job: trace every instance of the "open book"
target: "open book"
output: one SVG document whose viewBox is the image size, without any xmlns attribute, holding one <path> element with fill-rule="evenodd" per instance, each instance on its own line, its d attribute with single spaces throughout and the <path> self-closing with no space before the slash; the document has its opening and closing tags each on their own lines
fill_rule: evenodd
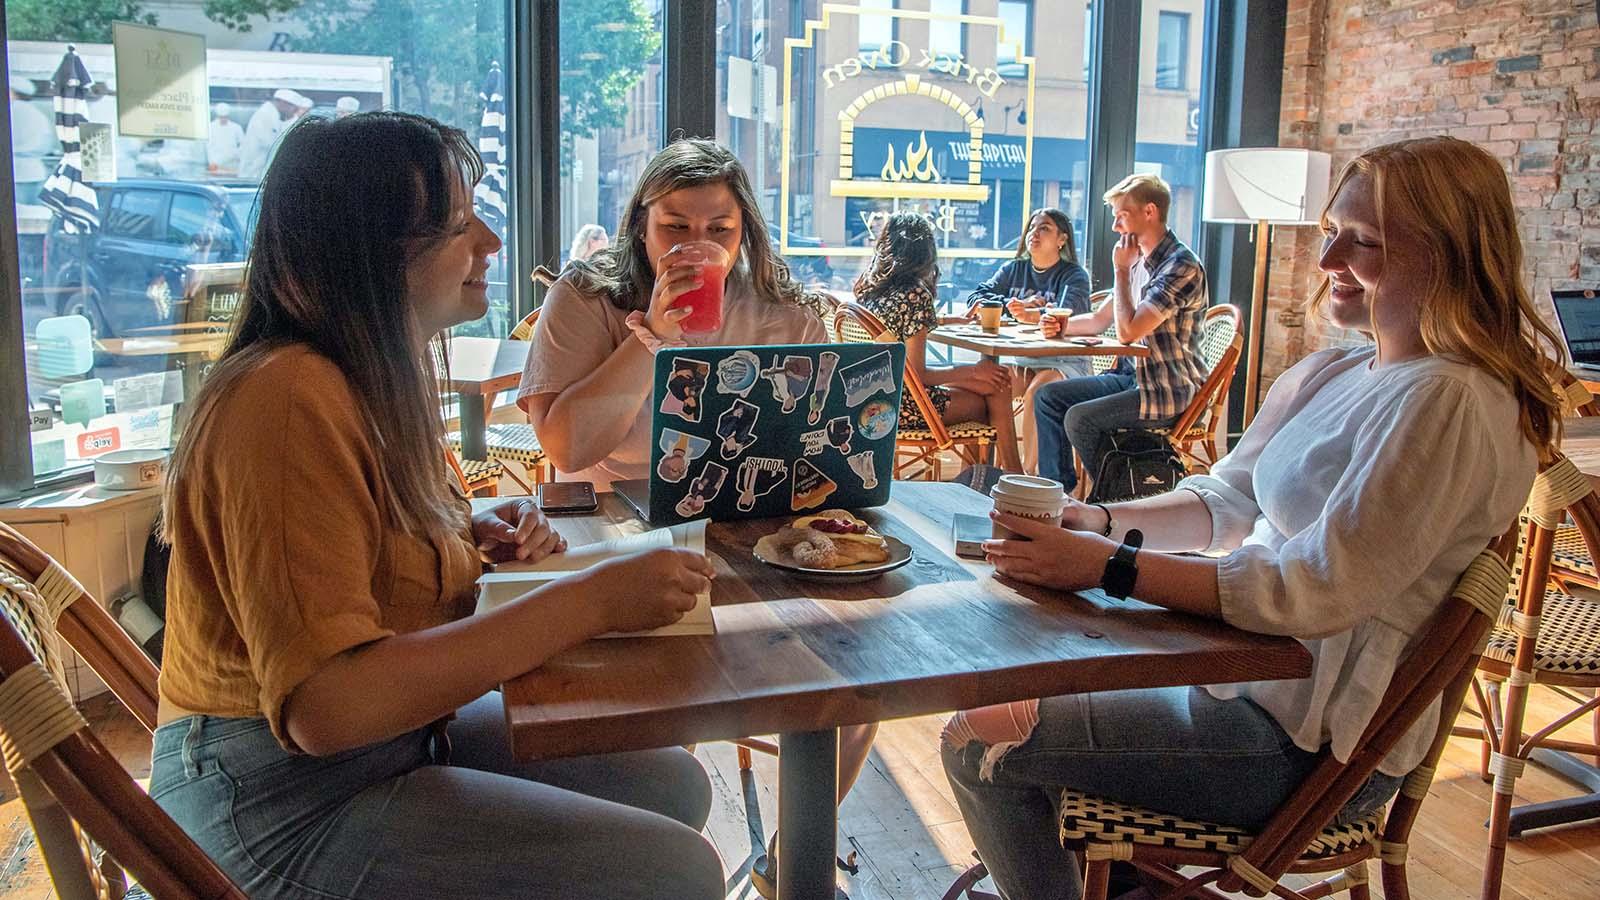
<svg viewBox="0 0 1600 900">
<path fill-rule="evenodd" d="M 599 563 L 651 549 L 677 546 L 704 554 L 706 520 L 700 520 L 573 547 L 562 553 L 551 555 L 536 563 L 514 562 L 498 564 L 494 571 L 479 578 L 479 611 L 491 609 L 513 600 L 547 583 Z M 601 637 L 713 634 L 715 630 L 709 591 L 698 595 L 696 604 L 676 623 L 649 631 L 628 633 L 612 632 Z"/>
</svg>

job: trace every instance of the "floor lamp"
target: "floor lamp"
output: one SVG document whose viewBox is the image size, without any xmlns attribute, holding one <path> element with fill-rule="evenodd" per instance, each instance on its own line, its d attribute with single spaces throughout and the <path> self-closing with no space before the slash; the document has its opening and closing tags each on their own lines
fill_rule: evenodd
<svg viewBox="0 0 1600 900">
<path fill-rule="evenodd" d="M 1255 225 L 1255 264 L 1246 346 L 1246 378 L 1243 422 L 1248 426 L 1258 407 L 1269 253 L 1272 226 L 1316 224 L 1326 200 L 1332 161 L 1327 153 L 1295 148 L 1242 148 L 1210 151 L 1206 156 L 1202 210 L 1205 222 Z"/>
</svg>

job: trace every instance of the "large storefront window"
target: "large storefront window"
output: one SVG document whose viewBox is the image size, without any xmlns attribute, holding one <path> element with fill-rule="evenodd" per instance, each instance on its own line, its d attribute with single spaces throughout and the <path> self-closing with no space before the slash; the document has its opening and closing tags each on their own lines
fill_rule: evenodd
<svg viewBox="0 0 1600 900">
<path fill-rule="evenodd" d="M 182 408 L 219 352 L 238 297 L 258 186 L 280 135 L 301 117 L 338 117 L 361 111 L 392 109 L 426 114 L 463 129 L 488 152 L 504 146 L 503 92 L 506 33 L 505 0 L 427 0 L 350 4 L 333 0 L 311 0 L 270 17 L 251 13 L 281 4 L 147 3 L 138 28 L 113 27 L 111 19 L 137 7 L 105 3 L 106 15 L 79 15 L 85 7 L 10 0 L 7 4 L 12 125 L 27 386 L 35 478 L 70 469 L 110 450 L 170 447 Z M 507 327 L 505 255 L 491 269 L 491 312 L 463 332 L 503 334 Z M 510 243 L 512 224 L 503 216 L 506 170 L 478 196 L 480 211 Z M 64 145 L 53 126 L 59 112 L 77 126 L 78 146 Z"/>
<path fill-rule="evenodd" d="M 1198 145 L 1202 53 L 1199 43 L 1205 31 L 1205 0 L 1145 0 L 1141 18 L 1143 32 L 1135 158 L 1137 171 L 1159 174 L 1173 189 L 1173 202 L 1168 222 L 1180 239 L 1193 246 L 1196 240 L 1204 153 Z"/>
<path fill-rule="evenodd" d="M 562 5 L 560 20 L 561 104 L 562 266 L 573 257 L 583 259 L 609 244 L 616 234 L 624 209 L 647 163 L 662 146 L 663 80 L 661 0 L 585 0 Z"/>
<path fill-rule="evenodd" d="M 1014 254 L 1032 210 L 1059 206 L 1074 222 L 1078 246 L 1082 246 L 1087 166 L 1085 139 L 1088 87 L 1080 66 L 1086 21 L 1082 5 L 999 0 L 928 0 L 851 4 L 805 0 L 727 0 L 719 6 L 719 137 L 733 147 L 750 172 L 779 246 L 795 274 L 812 285 L 846 293 L 868 257 L 877 226 L 891 211 L 914 210 L 930 218 L 940 245 L 939 303 L 951 308 Z M 1046 36 L 1055 53 L 1035 58 L 1036 36 Z M 760 87 L 747 87 L 746 72 L 754 72 Z M 892 17 L 890 30 L 877 22 Z"/>
</svg>

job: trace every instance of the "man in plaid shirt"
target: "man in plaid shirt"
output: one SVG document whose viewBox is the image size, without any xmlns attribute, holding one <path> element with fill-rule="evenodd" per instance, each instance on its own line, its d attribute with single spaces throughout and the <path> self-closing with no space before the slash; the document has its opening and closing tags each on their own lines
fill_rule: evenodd
<svg viewBox="0 0 1600 900">
<path fill-rule="evenodd" d="M 1044 335 L 1097 335 L 1115 323 L 1117 338 L 1126 344 L 1142 340 L 1151 351 L 1147 358 L 1120 357 L 1115 368 L 1104 374 L 1073 378 L 1045 385 L 1036 394 L 1039 475 L 1060 480 L 1070 492 L 1077 484 L 1071 454 L 1075 448 L 1089 473 L 1093 474 L 1108 434 L 1117 429 L 1163 427 L 1175 422 L 1209 374 L 1200 355 L 1201 326 L 1209 300 L 1205 271 L 1196 256 L 1165 224 L 1172 197 L 1168 185 L 1154 174 L 1131 174 L 1103 196 L 1114 213 L 1113 230 L 1122 236 L 1113 252 L 1115 282 L 1111 300 L 1092 312 L 1063 319 L 1051 315 L 1040 320 Z"/>
</svg>

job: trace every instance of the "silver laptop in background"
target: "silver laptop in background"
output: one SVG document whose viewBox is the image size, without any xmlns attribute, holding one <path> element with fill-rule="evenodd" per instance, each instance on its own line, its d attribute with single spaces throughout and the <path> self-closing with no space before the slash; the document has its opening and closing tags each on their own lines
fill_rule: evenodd
<svg viewBox="0 0 1600 900">
<path fill-rule="evenodd" d="M 1571 366 L 1585 374 L 1600 376 L 1600 291 L 1593 289 L 1569 289 L 1565 290 L 1552 290 L 1551 297 L 1566 346 Z"/>
</svg>

